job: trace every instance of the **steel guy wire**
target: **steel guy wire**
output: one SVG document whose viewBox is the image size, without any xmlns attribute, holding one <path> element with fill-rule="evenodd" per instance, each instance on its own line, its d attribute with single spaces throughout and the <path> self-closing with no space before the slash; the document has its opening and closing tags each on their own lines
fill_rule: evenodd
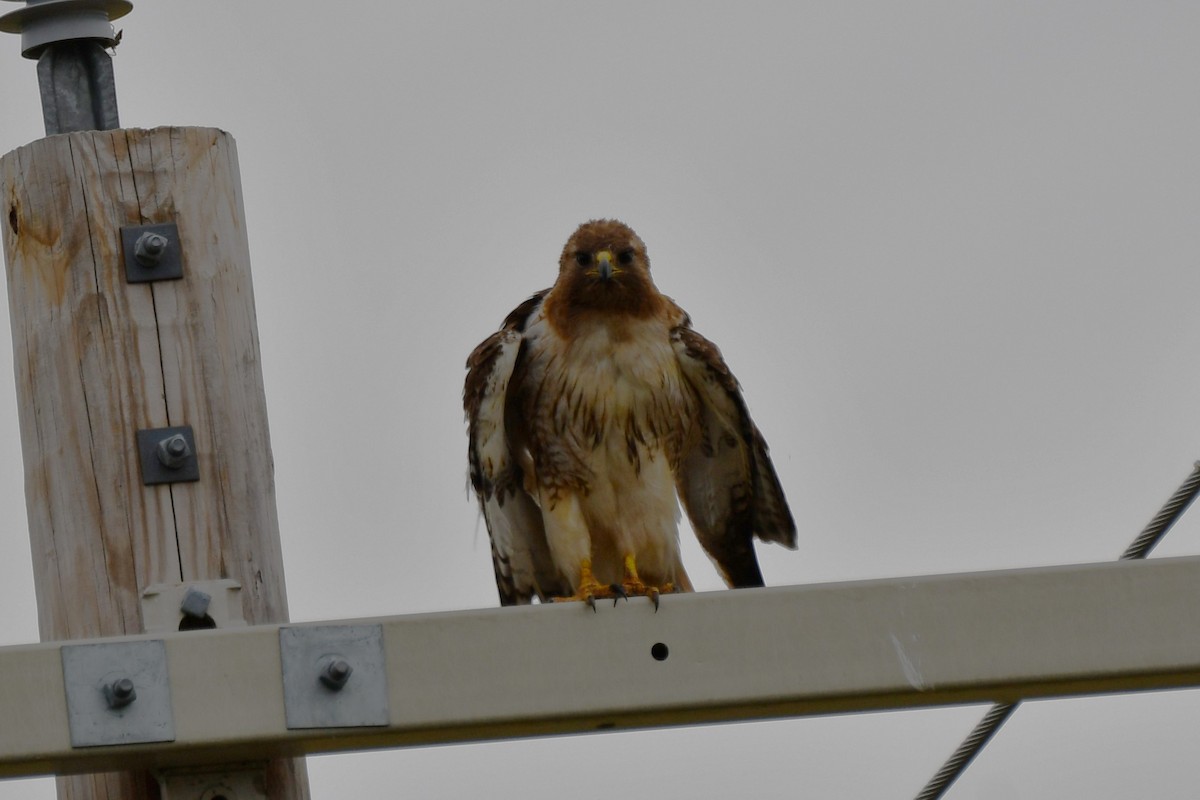
<svg viewBox="0 0 1200 800">
<path fill-rule="evenodd" d="M 1200 461 L 1197 461 L 1191 474 L 1143 531 L 1120 556 L 1120 560 L 1131 560 L 1145 558 L 1162 537 L 1185 511 L 1197 495 L 1200 488 Z"/>
<path fill-rule="evenodd" d="M 1008 703 L 995 703 L 914 800 L 939 800 L 985 746 L 1016 709 L 1020 701 Z M 1194 464 L 1192 472 L 1139 535 L 1122 554 L 1119 560 L 1133 560 L 1145 558 L 1187 509 L 1200 491 L 1200 460 Z"/>
</svg>

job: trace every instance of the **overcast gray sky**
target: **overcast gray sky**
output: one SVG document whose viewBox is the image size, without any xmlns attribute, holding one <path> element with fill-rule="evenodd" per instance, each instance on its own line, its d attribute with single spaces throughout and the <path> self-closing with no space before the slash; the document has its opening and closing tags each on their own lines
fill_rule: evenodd
<svg viewBox="0 0 1200 800">
<path fill-rule="evenodd" d="M 1200 289 L 1200 5 L 1180 2 L 653 3 L 625 2 L 258 3 L 210 1 L 136 4 L 115 61 L 122 124 L 219 126 L 237 137 L 249 228 L 291 615 L 303 621 L 485 607 L 497 603 L 485 532 L 465 489 L 465 437 L 460 400 L 464 357 L 519 301 L 553 281 L 561 244 L 581 220 L 621 217 L 647 242 L 657 282 L 723 350 L 769 443 L 800 529 L 800 551 L 759 550 L 770 585 L 1113 560 L 1200 458 L 1197 296 Z M 459 798 L 475 792 L 534 800 L 624 793 L 708 797 L 757 796 L 911 798 L 980 717 L 979 706 L 310 758 L 314 798 Z M 1023 706 L 949 796 L 962 799 L 1193 797 L 1200 775 L 1194 747 L 1198 692 L 1038 702 Z M 0 645 L 37 640 L 14 393 L 0 388 Z M 34 64 L 20 58 L 17 37 L 0 38 L 0 153 L 43 136 Z M 1155 555 L 1200 553 L 1200 510 L 1179 524 Z M 0 800 L 53 797 L 51 780 L 0 782 Z M 722 585 L 686 533 L 687 566 L 699 590 Z M 398 455 L 367 464 L 363 442 L 391 441 Z M 11 348 L 0 345 L 0 380 L 12 381 Z"/>
</svg>

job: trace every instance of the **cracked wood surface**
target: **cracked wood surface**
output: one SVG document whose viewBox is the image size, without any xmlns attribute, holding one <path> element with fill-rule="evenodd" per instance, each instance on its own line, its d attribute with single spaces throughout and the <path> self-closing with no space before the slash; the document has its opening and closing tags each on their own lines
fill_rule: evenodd
<svg viewBox="0 0 1200 800">
<path fill-rule="evenodd" d="M 287 621 L 287 607 L 245 221 L 235 144 L 231 136 L 214 128 L 168 128 L 87 132 L 46 137 L 0 158 L 0 197 L 26 494 L 42 641 L 141 633 L 140 592 L 150 584 L 228 578 L 241 582 L 245 618 L 250 624 Z M 120 227 L 169 222 L 178 224 L 183 254 L 183 280 L 130 284 L 125 282 Z M 137 429 L 191 424 L 195 432 L 200 482 L 142 486 L 135 439 Z M 142 778 L 127 774 L 60 779 L 60 798 L 155 797 Z M 272 770 L 293 797 L 306 797 L 303 769 L 284 764 Z"/>
</svg>

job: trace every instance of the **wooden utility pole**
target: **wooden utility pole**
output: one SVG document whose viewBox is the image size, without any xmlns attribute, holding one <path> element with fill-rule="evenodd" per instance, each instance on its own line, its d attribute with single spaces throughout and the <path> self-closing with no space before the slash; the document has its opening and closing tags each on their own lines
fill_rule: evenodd
<svg viewBox="0 0 1200 800">
<path fill-rule="evenodd" d="M 147 586 L 229 578 L 241 582 L 244 618 L 252 624 L 288 620 L 245 220 L 235 145 L 230 134 L 206 127 L 78 132 L 39 139 L 0 158 L 0 196 L 27 504 L 42 641 L 125 635 L 143 632 L 141 597 Z M 198 480 L 145 485 L 137 432 L 191 425 Z M 128 283 L 122 227 L 175 224 L 159 254 L 179 256 L 182 278 Z M 60 777 L 59 795 L 62 800 L 156 798 L 159 790 L 146 772 Z M 303 762 L 277 759 L 267 771 L 270 798 L 307 798 Z"/>
<path fill-rule="evenodd" d="M 110 51 L 120 40 L 110 21 L 132 10 L 129 0 L 74 0 L 70 3 L 34 2 L 0 16 L 0 31 L 21 34 L 22 55 L 35 61 L 47 136 L 0 158 L 0 203 L 28 513 L 42 641 L 120 636 L 145 632 L 287 621 L 287 609 L 246 231 L 236 151 L 231 135 L 209 128 L 120 129 Z M 179 789 L 178 775 L 160 781 L 145 771 L 59 777 L 60 800 L 154 799 Z M 274 799 L 303 800 L 309 796 L 303 762 L 277 758 L 241 776 Z M 128 665 L 117 665 L 125 677 L 103 685 L 110 718 L 140 718 L 149 700 L 138 701 Z M 218 592 L 219 621 L 206 613 L 211 597 Z M 88 686 L 83 700 L 93 703 L 98 687 Z M 73 742 L 74 748 L 124 742 Z"/>
</svg>

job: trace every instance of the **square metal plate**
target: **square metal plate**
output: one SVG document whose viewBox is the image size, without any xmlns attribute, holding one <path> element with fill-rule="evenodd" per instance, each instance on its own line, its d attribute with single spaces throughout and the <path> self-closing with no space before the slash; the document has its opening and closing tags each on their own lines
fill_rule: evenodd
<svg viewBox="0 0 1200 800">
<path fill-rule="evenodd" d="M 178 230 L 175 223 L 165 223 L 137 226 L 121 227 L 121 235 L 127 283 L 136 283 L 179 279 L 183 278 L 182 251 Z M 167 240 L 166 248 L 158 255 L 158 262 L 152 265 L 144 264 L 136 258 L 136 245 L 139 238 L 146 233 L 159 234 Z"/>
<path fill-rule="evenodd" d="M 161 640 L 76 645 L 64 645 L 61 651 L 72 747 L 84 747 L 174 741 L 175 737 L 165 647 Z M 137 696 L 122 708 L 110 708 L 104 688 L 123 678 L 131 680 Z"/>
<path fill-rule="evenodd" d="M 136 435 L 143 485 L 151 485 L 169 483 L 199 481 L 200 477 L 193 430 L 191 426 L 174 426 L 162 428 L 137 430 Z M 159 459 L 157 451 L 160 442 L 176 435 L 182 435 L 187 442 L 190 453 L 178 467 L 170 468 Z"/>
<path fill-rule="evenodd" d="M 288 729 L 383 726 L 389 723 L 387 680 L 381 625 L 334 625 L 323 626 L 284 627 L 279 630 L 286 718 Z M 333 659 L 343 659 L 353 670 L 340 690 L 329 688 L 321 679 L 322 670 Z"/>
</svg>

